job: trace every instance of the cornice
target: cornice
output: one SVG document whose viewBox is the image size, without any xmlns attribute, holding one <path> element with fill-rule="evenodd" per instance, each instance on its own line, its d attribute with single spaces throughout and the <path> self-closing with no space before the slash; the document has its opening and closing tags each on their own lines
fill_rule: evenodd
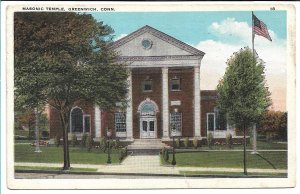
<svg viewBox="0 0 300 194">
<path fill-rule="evenodd" d="M 192 54 L 193 55 L 203 56 L 206 54 L 205 53 L 181 41 L 162 32 L 147 25 L 143 27 L 120 39 L 112 43 L 112 44 L 110 47 L 113 49 L 115 49 L 141 35 L 147 32 L 158 38 L 175 46 Z"/>
</svg>

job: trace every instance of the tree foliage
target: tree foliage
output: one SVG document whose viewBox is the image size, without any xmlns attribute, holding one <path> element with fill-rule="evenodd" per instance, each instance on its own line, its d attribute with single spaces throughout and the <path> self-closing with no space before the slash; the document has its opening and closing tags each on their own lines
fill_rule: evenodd
<svg viewBox="0 0 300 194">
<path fill-rule="evenodd" d="M 109 44 L 111 43 L 113 30 L 102 22 L 98 22 L 90 14 L 39 12 L 16 12 L 14 16 L 14 52 L 15 60 L 14 67 L 15 101 L 16 109 L 27 107 L 31 108 L 38 107 L 43 107 L 47 104 L 53 107 L 59 112 L 62 125 L 64 143 L 65 169 L 70 167 L 68 159 L 68 148 L 67 141 L 70 110 L 76 101 L 85 101 L 91 103 L 100 105 L 102 109 L 112 109 L 116 102 L 123 102 L 124 106 L 126 103 L 125 97 L 127 92 L 127 71 L 124 65 L 116 63 L 116 53 L 109 49 Z"/>
<path fill-rule="evenodd" d="M 257 58 L 254 58 L 251 50 L 247 47 L 246 47 L 233 55 L 227 62 L 227 68 L 225 74 L 223 78 L 219 83 L 217 87 L 218 95 L 217 105 L 221 110 L 221 111 L 226 113 L 228 117 L 230 123 L 235 125 L 240 128 L 247 127 L 252 123 L 256 123 L 260 118 L 262 114 L 266 111 L 267 107 L 271 105 L 270 93 L 266 85 L 263 62 Z"/>
<path fill-rule="evenodd" d="M 287 114 L 286 112 L 276 111 L 266 111 L 262 116 L 258 124 L 258 132 L 265 135 L 272 134 L 274 134 L 276 139 L 286 140 L 287 136 Z"/>
</svg>

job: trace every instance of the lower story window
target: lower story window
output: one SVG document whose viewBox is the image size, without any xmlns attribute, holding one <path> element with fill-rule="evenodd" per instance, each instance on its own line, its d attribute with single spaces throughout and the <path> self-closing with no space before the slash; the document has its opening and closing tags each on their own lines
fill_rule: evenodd
<svg viewBox="0 0 300 194">
<path fill-rule="evenodd" d="M 215 129 L 215 121 L 216 123 L 215 117 L 215 113 L 207 113 L 207 130 L 210 131 L 214 131 Z"/>
<path fill-rule="evenodd" d="M 126 132 L 126 114 L 122 112 L 118 112 L 116 113 L 115 114 L 115 128 L 116 132 Z"/>
<path fill-rule="evenodd" d="M 172 113 L 170 115 L 170 122 L 171 130 L 174 126 L 176 130 L 177 135 L 178 134 L 181 134 L 182 124 L 182 113 L 176 112 Z"/>
</svg>

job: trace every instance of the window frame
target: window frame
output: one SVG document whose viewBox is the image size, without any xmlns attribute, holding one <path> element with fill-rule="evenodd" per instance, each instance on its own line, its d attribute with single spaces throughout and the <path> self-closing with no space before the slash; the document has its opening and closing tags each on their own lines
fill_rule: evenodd
<svg viewBox="0 0 300 194">
<path fill-rule="evenodd" d="M 182 132 L 182 122 L 183 118 L 182 116 L 182 112 L 171 112 L 170 115 L 170 119 L 169 117 L 170 121 L 170 132 L 172 129 L 173 121 L 176 122 L 174 121 L 175 119 L 176 118 L 172 119 L 172 115 L 174 114 L 178 114 L 180 117 L 179 116 L 180 120 L 179 126 L 180 125 L 179 129 L 176 128 L 176 134 L 177 136 L 181 136 Z"/>
<path fill-rule="evenodd" d="M 114 125 L 116 134 L 126 133 L 127 132 L 126 123 L 126 113 L 124 112 L 115 112 L 114 115 Z M 117 116 L 118 115 L 122 115 L 123 116 L 118 118 Z M 121 131 L 119 131 L 119 129 L 124 129 Z M 119 120 L 118 122 L 117 119 Z"/>
<path fill-rule="evenodd" d="M 177 76 L 175 76 L 171 78 L 170 81 L 170 90 L 173 91 L 181 91 L 181 78 Z M 173 85 L 176 85 L 172 82 L 174 81 L 178 81 L 179 83 L 178 84 L 178 88 L 180 89 L 173 89 Z"/>
<path fill-rule="evenodd" d="M 142 91 L 145 92 L 152 92 L 153 90 L 153 81 L 150 79 L 146 79 L 142 81 Z M 151 89 L 149 90 L 145 90 L 146 82 L 150 82 L 150 85 Z"/>
</svg>

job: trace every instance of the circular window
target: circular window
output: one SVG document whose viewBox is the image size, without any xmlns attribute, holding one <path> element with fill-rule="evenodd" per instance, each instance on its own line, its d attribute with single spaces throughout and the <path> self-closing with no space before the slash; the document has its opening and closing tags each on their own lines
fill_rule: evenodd
<svg viewBox="0 0 300 194">
<path fill-rule="evenodd" d="M 142 42 L 142 45 L 144 49 L 150 49 L 152 46 L 152 41 L 148 39 L 144 39 Z"/>
</svg>

